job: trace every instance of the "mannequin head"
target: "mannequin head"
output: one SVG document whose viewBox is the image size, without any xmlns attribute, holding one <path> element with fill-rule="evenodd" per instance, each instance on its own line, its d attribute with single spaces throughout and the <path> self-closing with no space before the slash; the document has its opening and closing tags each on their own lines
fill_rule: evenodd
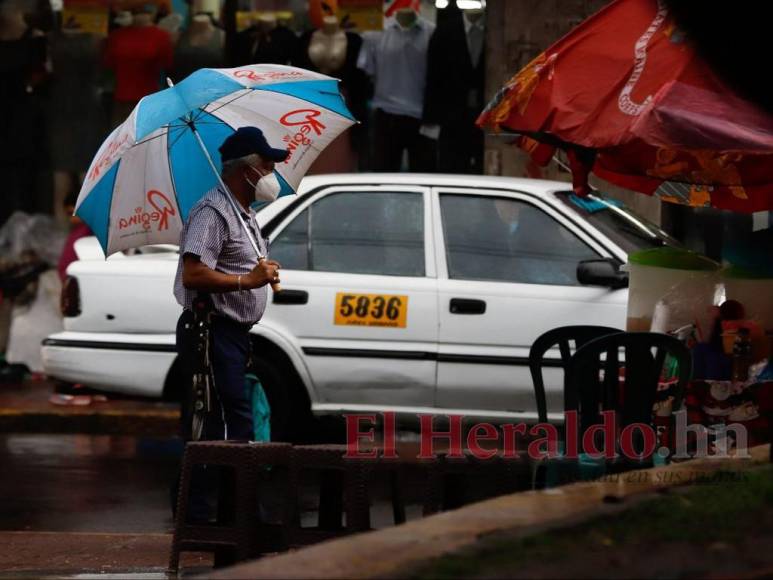
<svg viewBox="0 0 773 580">
<path fill-rule="evenodd" d="M 154 24 L 155 14 L 155 7 L 150 4 L 143 4 L 135 7 L 132 11 L 132 24 L 135 26 L 149 26 Z"/>
<path fill-rule="evenodd" d="M 278 26 L 290 29 L 292 28 L 294 15 L 291 11 L 277 11 L 276 14 L 277 24 Z"/>
<path fill-rule="evenodd" d="M 172 13 L 159 20 L 158 27 L 168 32 L 173 41 L 176 41 L 179 36 L 182 23 L 182 16 L 177 13 Z"/>
<path fill-rule="evenodd" d="M 193 0 L 192 6 L 194 14 L 210 14 L 213 20 L 213 23 L 217 21 L 220 17 L 220 0 Z"/>
<path fill-rule="evenodd" d="M 17 30 L 15 29 L 25 30 L 26 26 L 24 15 L 21 4 L 14 0 L 6 0 L 0 3 L 0 29 L 9 30 Z"/>
<path fill-rule="evenodd" d="M 328 34 L 333 34 L 339 30 L 339 22 L 338 18 L 334 15 L 327 15 L 323 17 L 321 30 Z"/>
<path fill-rule="evenodd" d="M 469 9 L 464 11 L 465 18 L 470 22 L 474 24 L 481 20 L 484 15 L 484 8 L 475 8 Z"/>
<path fill-rule="evenodd" d="M 117 13 L 114 19 L 114 22 L 117 26 L 122 27 L 130 26 L 133 22 L 133 17 L 131 11 L 121 11 Z"/>
<path fill-rule="evenodd" d="M 275 14 L 266 12 L 260 15 L 258 19 L 257 25 L 259 30 L 264 33 L 272 32 L 277 26 L 277 19 Z"/>
<path fill-rule="evenodd" d="M 410 28 L 415 25 L 418 19 L 418 14 L 414 9 L 410 7 L 401 8 L 395 12 L 395 18 L 397 22 L 402 28 L 406 29 Z"/>
<path fill-rule="evenodd" d="M 208 26 L 206 27 L 212 26 L 213 22 L 212 21 L 212 15 L 208 12 L 199 12 L 198 14 L 194 14 L 192 19 L 192 23 L 198 26 Z"/>
</svg>

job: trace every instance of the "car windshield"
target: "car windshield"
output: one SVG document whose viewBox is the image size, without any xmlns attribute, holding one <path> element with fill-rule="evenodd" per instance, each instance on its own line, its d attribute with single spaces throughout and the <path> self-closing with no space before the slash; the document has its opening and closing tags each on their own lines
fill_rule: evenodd
<svg viewBox="0 0 773 580">
<path fill-rule="evenodd" d="M 669 235 L 656 225 L 639 216 L 621 202 L 615 199 L 602 197 L 599 192 L 595 192 L 583 198 L 577 197 L 572 191 L 567 192 L 557 192 L 557 196 L 567 207 L 590 223 L 617 244 L 620 248 L 629 253 L 660 246 L 681 246 L 680 242 Z"/>
</svg>

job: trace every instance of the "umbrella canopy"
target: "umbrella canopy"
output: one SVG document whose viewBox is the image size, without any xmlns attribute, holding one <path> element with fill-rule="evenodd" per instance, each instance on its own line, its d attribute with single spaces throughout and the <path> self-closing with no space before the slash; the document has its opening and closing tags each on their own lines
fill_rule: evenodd
<svg viewBox="0 0 773 580">
<path fill-rule="evenodd" d="M 113 131 L 100 148 L 88 171 L 77 201 L 76 212 L 92 229 L 107 255 L 129 248 L 160 243 L 178 243 L 182 226 L 191 208 L 208 191 L 219 183 L 220 157 L 218 149 L 225 138 L 242 126 L 256 126 L 262 129 L 271 147 L 290 149 L 289 159 L 276 165 L 275 172 L 282 186 L 281 195 L 292 194 L 319 153 L 344 130 L 356 123 L 339 92 L 337 80 L 311 71 L 279 65 L 254 65 L 230 69 L 201 69 L 174 86 L 142 99 L 124 123 Z"/>
<path fill-rule="evenodd" d="M 519 142 L 540 164 L 548 161 L 556 147 L 567 149 L 577 194 L 588 193 L 587 177 L 590 171 L 619 186 L 660 196 L 667 201 L 748 212 L 773 208 L 773 135 L 773 117 L 732 93 L 697 55 L 675 24 L 662 0 L 616 0 L 543 52 L 505 85 L 478 119 L 480 127 L 519 134 Z"/>
</svg>

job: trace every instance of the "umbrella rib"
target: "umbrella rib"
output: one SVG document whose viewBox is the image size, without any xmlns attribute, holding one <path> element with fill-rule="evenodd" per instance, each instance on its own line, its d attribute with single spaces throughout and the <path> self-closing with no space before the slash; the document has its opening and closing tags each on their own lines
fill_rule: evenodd
<svg viewBox="0 0 773 580">
<path fill-rule="evenodd" d="M 140 145 L 142 145 L 156 139 L 163 137 L 166 133 L 165 132 L 154 136 L 135 143 L 131 147 L 136 147 Z"/>
<path fill-rule="evenodd" d="M 168 142 L 167 146 L 167 150 L 171 150 L 172 147 L 185 135 L 185 131 L 184 129 L 188 127 L 183 127 L 182 126 L 183 130 L 179 131 L 179 135 L 175 137 L 174 141 L 170 144 Z M 167 132 L 168 136 L 169 132 Z"/>
<path fill-rule="evenodd" d="M 199 112 L 204 113 L 213 114 L 222 108 L 229 105 L 239 99 L 251 93 L 253 89 L 244 89 L 244 92 L 242 92 L 229 101 L 222 103 L 211 111 L 207 111 L 205 108 L 199 107 Z"/>
</svg>

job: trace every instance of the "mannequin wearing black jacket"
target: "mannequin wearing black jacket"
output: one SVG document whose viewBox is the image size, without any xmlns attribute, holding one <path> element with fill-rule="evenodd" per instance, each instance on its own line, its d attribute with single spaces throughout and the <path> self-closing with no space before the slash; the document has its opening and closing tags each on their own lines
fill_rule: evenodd
<svg viewBox="0 0 773 580">
<path fill-rule="evenodd" d="M 469 19 L 470 25 L 482 24 L 485 14 L 470 11 L 464 14 L 454 14 L 439 22 L 429 44 L 426 88 L 423 120 L 425 124 L 440 126 L 438 145 L 438 171 L 453 173 L 483 173 L 483 132 L 475 126 L 475 120 L 484 107 L 485 57 L 485 47 L 481 48 L 479 60 L 473 64 L 468 44 L 465 19 Z"/>
<path fill-rule="evenodd" d="M 286 65 L 290 64 L 296 53 L 298 40 L 293 31 L 279 24 L 273 15 L 263 15 L 257 24 L 251 26 L 238 34 L 236 41 L 236 59 L 235 66 L 251 64 L 279 64 Z"/>
</svg>

